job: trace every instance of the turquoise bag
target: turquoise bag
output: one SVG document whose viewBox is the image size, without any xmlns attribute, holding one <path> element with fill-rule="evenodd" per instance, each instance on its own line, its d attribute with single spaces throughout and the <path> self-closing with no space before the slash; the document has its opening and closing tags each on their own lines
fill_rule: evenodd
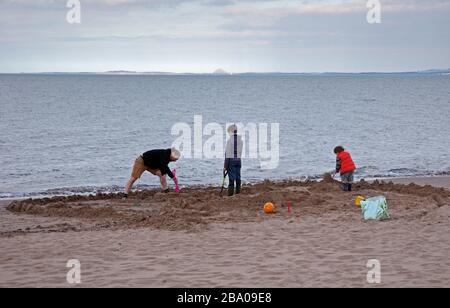
<svg viewBox="0 0 450 308">
<path fill-rule="evenodd" d="M 390 216 L 388 210 L 388 205 L 385 197 L 381 196 L 377 197 L 371 198 L 361 202 L 361 206 L 363 217 L 366 220 L 383 220 L 390 219 Z"/>
</svg>

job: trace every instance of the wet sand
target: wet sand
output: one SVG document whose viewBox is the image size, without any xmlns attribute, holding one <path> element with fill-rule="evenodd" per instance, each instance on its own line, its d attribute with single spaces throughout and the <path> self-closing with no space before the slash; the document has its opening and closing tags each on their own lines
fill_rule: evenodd
<svg viewBox="0 0 450 308">
<path fill-rule="evenodd" d="M 322 182 L 266 182 L 244 188 L 243 195 L 231 199 L 218 197 L 218 188 L 198 188 L 186 189 L 180 194 L 162 194 L 155 191 L 146 191 L 133 194 L 127 201 L 108 195 L 16 201 L 8 206 L 0 206 L 0 287 L 74 287 L 66 282 L 67 260 L 76 259 L 81 261 L 82 287 L 378 287 L 450 287 L 450 191 L 442 188 L 376 182 L 356 184 L 354 193 L 340 192 L 337 183 L 328 178 Z M 360 209 L 353 204 L 357 195 L 370 196 L 383 195 L 387 197 L 392 219 L 384 222 L 366 222 L 361 219 Z M 381 262 L 382 282 L 379 286 L 368 284 L 366 278 L 368 270 L 366 266 L 368 259 L 377 259 Z M 277 213 L 270 215 L 262 213 L 262 205 L 269 200 L 277 205 Z M 294 212 L 289 214 L 286 207 L 287 201 L 293 201 Z"/>
<path fill-rule="evenodd" d="M 424 186 L 425 185 L 430 185 L 436 187 L 443 187 L 449 189 L 450 189 L 450 177 L 448 176 L 436 176 L 432 177 L 422 177 L 402 178 L 398 178 L 391 180 L 395 183 L 400 184 L 408 184 L 413 183 Z"/>
</svg>

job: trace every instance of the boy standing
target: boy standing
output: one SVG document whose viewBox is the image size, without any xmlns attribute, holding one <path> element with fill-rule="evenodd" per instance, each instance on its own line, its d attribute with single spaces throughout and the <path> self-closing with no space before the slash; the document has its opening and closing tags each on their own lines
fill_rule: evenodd
<svg viewBox="0 0 450 308">
<path fill-rule="evenodd" d="M 227 142 L 224 167 L 224 171 L 228 172 L 229 182 L 228 192 L 228 196 L 234 196 L 235 193 L 240 195 L 241 189 L 241 171 L 242 163 L 241 161 L 243 145 L 242 137 L 237 134 L 238 130 L 236 125 L 231 125 L 227 130 L 230 136 L 231 136 Z"/>
<path fill-rule="evenodd" d="M 342 191 L 352 191 L 352 184 L 354 180 L 354 173 L 356 169 L 356 166 L 349 152 L 345 150 L 342 146 L 338 146 L 333 150 L 337 157 L 336 164 L 336 171 L 334 175 L 337 173 L 340 173 L 342 182 Z"/>
</svg>

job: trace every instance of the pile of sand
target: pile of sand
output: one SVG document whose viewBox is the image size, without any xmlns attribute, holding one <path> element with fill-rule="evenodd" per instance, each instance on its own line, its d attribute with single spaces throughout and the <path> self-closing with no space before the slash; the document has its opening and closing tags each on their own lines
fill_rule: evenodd
<svg viewBox="0 0 450 308">
<path fill-rule="evenodd" d="M 429 186 L 423 187 L 416 185 L 402 185 L 376 181 L 372 183 L 362 181 L 354 185 L 354 193 L 345 193 L 339 190 L 339 184 L 329 176 L 320 182 L 311 181 L 301 182 L 294 181 L 274 182 L 267 181 L 254 185 L 244 187 L 242 195 L 232 198 L 220 198 L 218 188 L 188 188 L 179 193 L 163 194 L 155 190 L 150 190 L 133 193 L 128 200 L 121 200 L 120 196 L 112 194 L 101 194 L 94 196 L 79 196 L 59 197 L 19 201 L 14 202 L 7 207 L 10 212 L 47 217 L 56 217 L 76 221 L 76 223 L 67 223 L 47 229 L 34 228 L 29 232 L 63 232 L 111 229 L 110 230 L 147 228 L 177 231 L 197 232 L 205 229 L 212 223 L 245 222 L 261 222 L 268 219 L 327 215 L 327 214 L 339 212 L 341 217 L 361 217 L 360 209 L 353 204 L 355 199 L 359 194 L 368 197 L 383 195 L 387 197 L 393 219 L 423 219 L 439 208 L 450 204 L 450 191 Z M 278 209 L 274 215 L 263 214 L 262 207 L 267 202 L 273 202 Z M 18 230 L 0 234 L 6 236 L 26 233 L 26 230 Z M 293 203 L 295 213 L 289 214 L 286 207 L 289 201 Z"/>
</svg>

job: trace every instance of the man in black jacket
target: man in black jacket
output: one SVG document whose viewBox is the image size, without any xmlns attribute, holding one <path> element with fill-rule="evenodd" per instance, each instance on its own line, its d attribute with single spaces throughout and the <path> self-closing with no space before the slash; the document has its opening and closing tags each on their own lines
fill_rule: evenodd
<svg viewBox="0 0 450 308">
<path fill-rule="evenodd" d="M 146 171 L 147 171 L 160 178 L 161 187 L 164 192 L 168 192 L 169 191 L 166 179 L 166 175 L 173 179 L 176 186 L 178 187 L 178 182 L 176 176 L 172 172 L 168 166 L 169 162 L 175 162 L 179 159 L 181 155 L 179 151 L 173 148 L 174 149 L 160 150 L 153 150 L 149 151 L 138 157 L 135 161 L 130 179 L 127 184 L 125 190 L 125 198 L 127 198 L 131 190 L 133 185 L 142 175 Z"/>
</svg>

